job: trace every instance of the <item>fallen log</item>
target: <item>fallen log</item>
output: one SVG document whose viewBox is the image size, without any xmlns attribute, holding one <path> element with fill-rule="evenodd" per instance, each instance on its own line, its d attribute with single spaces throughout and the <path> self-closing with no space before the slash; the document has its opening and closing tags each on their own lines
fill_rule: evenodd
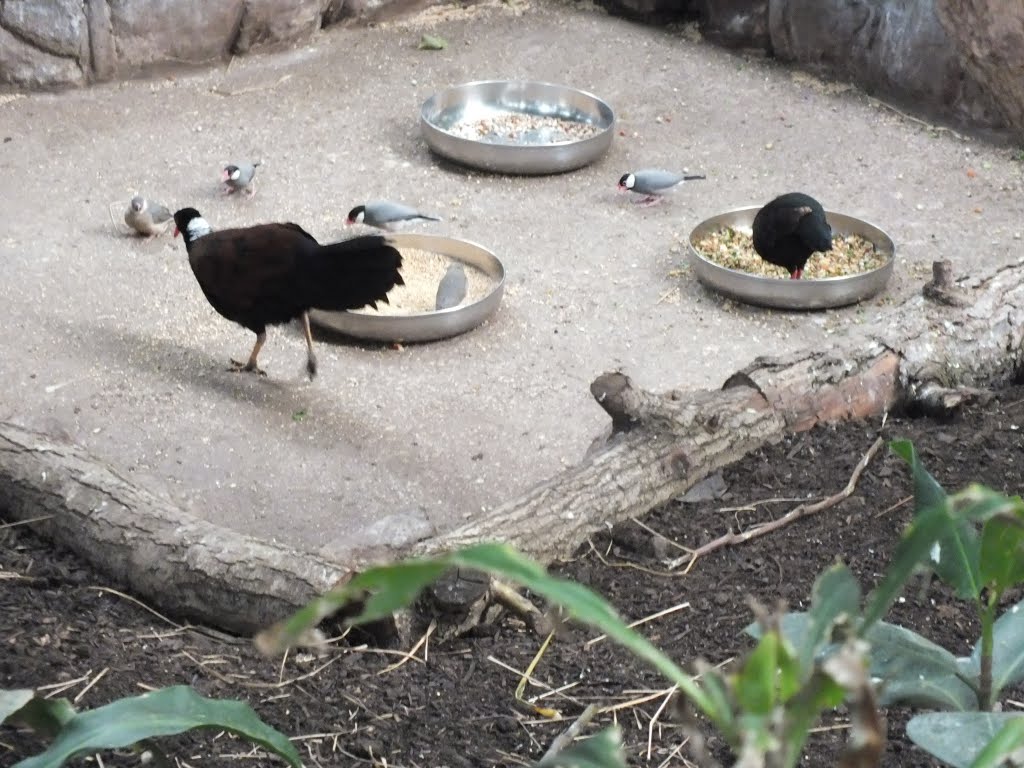
<svg viewBox="0 0 1024 768">
<path fill-rule="evenodd" d="M 100 572 L 122 584 L 151 605 L 176 617 L 241 634 L 251 634 L 273 623 L 347 576 L 347 570 L 311 554 L 269 543 L 202 521 L 122 477 L 116 470 L 94 459 L 78 446 L 7 423 L 0 423 L 0 509 L 16 520 L 37 520 L 32 528 L 83 558 Z"/>
<path fill-rule="evenodd" d="M 642 513 L 684 492 L 708 474 L 788 431 L 802 431 L 819 424 L 872 416 L 901 405 L 953 409 L 994 382 L 1015 377 L 1021 367 L 1024 326 L 1024 266 L 1017 263 L 961 286 L 951 285 L 946 267 L 935 272 L 941 283 L 890 311 L 889 332 L 873 335 L 852 332 L 832 350 L 803 352 L 779 358 L 759 358 L 727 379 L 721 390 L 655 393 L 643 390 L 621 371 L 602 374 L 591 384 L 591 392 L 612 422 L 579 463 L 484 516 L 412 548 L 412 554 L 427 554 L 483 540 L 503 540 L 545 563 L 569 554 L 592 531 Z M 265 542 L 203 522 L 137 485 L 77 446 L 0 422 L 0 508 L 16 520 L 50 517 L 34 526 L 158 608 L 212 626 L 246 634 L 270 624 L 351 574 L 358 564 L 332 564 L 313 554 Z M 475 603 L 493 598 L 486 589 L 465 591 Z M 476 609 L 448 605 L 464 615 Z"/>
<path fill-rule="evenodd" d="M 446 550 L 483 540 L 502 540 L 545 562 L 567 556 L 588 534 L 604 526 L 639 515 L 689 489 L 702 478 L 784 432 L 799 432 L 820 424 L 879 415 L 895 407 L 915 405 L 930 411 L 953 409 L 980 395 L 993 382 L 1012 379 L 1021 368 L 1024 330 L 1024 264 L 1010 265 L 967 285 L 955 286 L 947 263 L 935 267 L 935 278 L 922 292 L 892 310 L 888 334 L 852 334 L 830 351 L 806 351 L 782 357 L 760 357 L 728 378 L 720 391 L 651 393 L 639 388 L 622 372 L 603 373 L 591 386 L 592 394 L 611 419 L 611 427 L 591 447 L 583 461 L 483 516 L 415 547 L 419 554 Z"/>
</svg>

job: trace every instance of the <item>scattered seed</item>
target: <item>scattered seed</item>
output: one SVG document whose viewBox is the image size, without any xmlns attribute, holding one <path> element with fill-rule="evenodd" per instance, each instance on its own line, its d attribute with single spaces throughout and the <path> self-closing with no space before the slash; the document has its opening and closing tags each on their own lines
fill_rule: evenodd
<svg viewBox="0 0 1024 768">
<path fill-rule="evenodd" d="M 833 249 L 826 253 L 814 253 L 807 263 L 803 274 L 805 279 L 818 279 L 849 276 L 874 270 L 885 264 L 885 256 L 876 250 L 872 242 L 859 235 L 833 235 Z M 709 234 L 696 243 L 697 250 L 711 261 L 726 268 L 766 277 L 789 278 L 789 273 L 783 268 L 764 261 L 754 250 L 751 233 L 729 227 L 723 227 Z"/>
</svg>

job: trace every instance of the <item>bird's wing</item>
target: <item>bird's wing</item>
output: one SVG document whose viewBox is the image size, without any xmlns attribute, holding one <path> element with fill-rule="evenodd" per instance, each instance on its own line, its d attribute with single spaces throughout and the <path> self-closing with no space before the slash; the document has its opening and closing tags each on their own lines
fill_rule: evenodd
<svg viewBox="0 0 1024 768">
<path fill-rule="evenodd" d="M 636 173 L 635 176 L 643 181 L 646 185 L 656 189 L 661 189 L 670 187 L 682 181 L 684 177 L 682 174 L 656 169 L 648 169 Z"/>
<path fill-rule="evenodd" d="M 154 222 L 158 224 L 165 222 L 172 218 L 172 213 L 166 207 L 161 204 L 150 201 L 149 208 Z"/>
<path fill-rule="evenodd" d="M 205 236 L 194 243 L 190 256 L 192 269 L 205 295 L 217 311 L 226 317 L 250 328 L 289 321 L 303 310 L 300 290 L 302 261 L 318 247 L 314 238 L 295 224 L 270 224 L 241 229 L 222 230 Z"/>
<path fill-rule="evenodd" d="M 776 224 L 776 231 L 781 236 L 791 234 L 796 231 L 802 219 L 813 212 L 812 208 L 805 206 L 800 206 L 796 207 L 785 207 L 777 209 Z"/>
</svg>

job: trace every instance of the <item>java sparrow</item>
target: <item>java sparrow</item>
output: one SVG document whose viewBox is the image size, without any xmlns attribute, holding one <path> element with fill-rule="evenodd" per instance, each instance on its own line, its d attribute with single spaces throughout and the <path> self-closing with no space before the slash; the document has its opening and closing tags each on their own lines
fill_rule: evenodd
<svg viewBox="0 0 1024 768">
<path fill-rule="evenodd" d="M 689 175 L 655 169 L 645 169 L 623 174 L 618 183 L 618 190 L 623 191 L 629 191 L 644 195 L 644 199 L 639 202 L 642 204 L 649 205 L 659 201 L 663 195 L 687 181 L 706 179 L 705 175 Z"/>
<path fill-rule="evenodd" d="M 345 224 L 349 226 L 356 223 L 361 223 L 384 230 L 394 230 L 415 222 L 428 221 L 441 221 L 440 217 L 426 214 L 403 204 L 385 200 L 378 200 L 355 207 L 349 212 Z"/>
<path fill-rule="evenodd" d="M 252 163 L 229 164 L 222 170 L 222 180 L 225 184 L 224 193 L 230 195 L 237 191 L 245 191 L 250 198 L 255 194 L 254 179 L 257 166 L 261 165 L 260 160 Z"/>
<path fill-rule="evenodd" d="M 440 310 L 454 307 L 461 303 L 467 294 L 467 277 L 462 264 L 457 262 L 450 265 L 439 284 L 436 296 L 435 309 Z"/>
<path fill-rule="evenodd" d="M 124 215 L 124 222 L 139 234 L 151 238 L 159 235 L 166 231 L 172 222 L 172 215 L 166 207 L 137 194 L 131 201 L 129 206 Z"/>
</svg>

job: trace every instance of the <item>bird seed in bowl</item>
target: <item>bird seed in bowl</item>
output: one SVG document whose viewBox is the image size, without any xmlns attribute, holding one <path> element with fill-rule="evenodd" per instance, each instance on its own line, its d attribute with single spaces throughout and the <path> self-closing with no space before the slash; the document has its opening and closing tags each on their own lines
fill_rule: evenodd
<svg viewBox="0 0 1024 768">
<path fill-rule="evenodd" d="M 698 252 L 712 262 L 726 268 L 764 277 L 789 279 L 789 273 L 783 268 L 765 261 L 755 251 L 751 232 L 727 227 L 723 227 L 707 235 L 694 244 Z M 834 234 L 832 251 L 812 254 L 803 272 L 803 279 L 819 279 L 850 276 L 875 270 L 883 266 L 887 260 L 885 254 L 877 251 L 871 241 L 859 235 Z"/>
<path fill-rule="evenodd" d="M 598 134 L 602 128 L 591 123 L 550 115 L 536 115 L 528 113 L 509 111 L 473 120 L 465 120 L 455 123 L 447 130 L 460 138 L 496 144 L 529 145 L 542 145 L 566 143 L 587 139 Z"/>
<path fill-rule="evenodd" d="M 413 248 L 399 248 L 403 261 L 400 271 L 405 284 L 396 286 L 387 294 L 390 304 L 378 302 L 376 310 L 368 306 L 352 311 L 365 314 L 390 315 L 410 315 L 435 311 L 435 305 L 438 287 L 449 266 L 457 261 L 445 255 Z M 467 281 L 466 295 L 459 306 L 470 304 L 481 299 L 491 291 L 495 282 L 491 276 L 476 267 L 463 263 Z"/>
</svg>

